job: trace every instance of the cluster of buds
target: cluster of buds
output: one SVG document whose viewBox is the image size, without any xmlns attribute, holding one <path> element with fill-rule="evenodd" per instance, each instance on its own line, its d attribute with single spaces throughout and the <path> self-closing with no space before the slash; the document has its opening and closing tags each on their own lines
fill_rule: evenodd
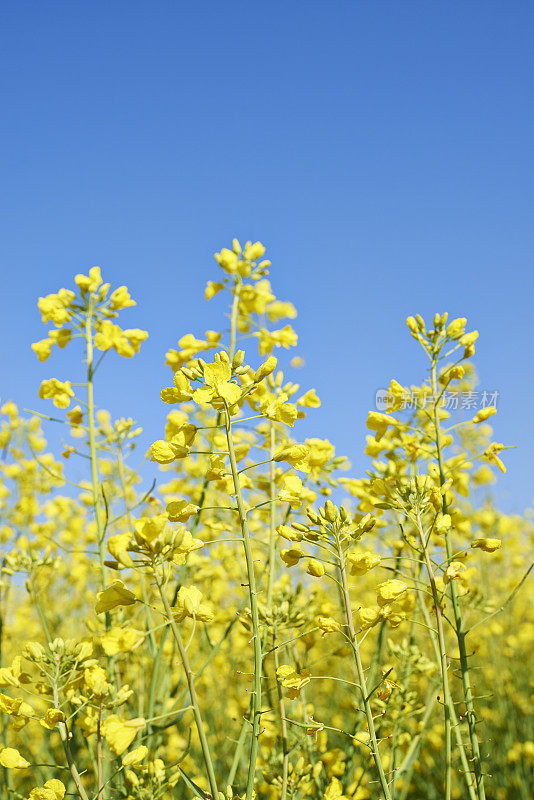
<svg viewBox="0 0 534 800">
<path fill-rule="evenodd" d="M 51 549 L 48 547 L 41 553 L 32 548 L 26 537 L 22 537 L 17 543 L 18 547 L 4 556 L 1 572 L 7 575 L 12 575 L 15 573 L 24 573 L 29 574 L 35 569 L 41 567 L 46 567 L 53 568 L 58 566 L 60 561 L 56 555 L 53 555 Z M 31 586 L 27 582 L 26 587 L 29 593 Z"/>
<path fill-rule="evenodd" d="M 136 562 L 142 566 L 150 566 L 156 560 L 172 562 L 177 565 L 185 564 L 188 554 L 203 547 L 203 542 L 199 539 L 194 539 L 189 531 L 182 527 L 174 529 L 168 525 L 169 519 L 179 519 L 179 516 L 173 517 L 168 512 L 149 517 L 144 517 L 135 522 L 133 533 L 118 534 L 109 538 L 107 544 L 107 548 L 115 561 L 106 561 L 106 565 L 117 570 L 123 567 L 132 567 Z M 178 501 L 169 505 L 168 509 L 172 511 L 174 505 L 179 505 L 181 510 L 186 501 Z M 190 514 L 198 510 L 197 506 L 190 506 Z M 132 554 L 137 556 L 135 562 Z"/>
<path fill-rule="evenodd" d="M 254 243 L 247 241 L 243 248 L 235 237 L 232 243 L 232 249 L 224 248 L 214 256 L 218 264 L 226 273 L 254 280 L 258 280 L 268 274 L 268 268 L 272 262 L 268 260 L 257 261 L 265 254 L 265 247 L 259 242 Z"/>
<path fill-rule="evenodd" d="M 408 327 L 413 337 L 418 340 L 427 352 L 434 355 L 439 353 L 444 343 L 449 342 L 458 342 L 454 349 L 460 346 L 464 346 L 463 360 L 472 357 L 475 351 L 475 342 L 479 335 L 477 331 L 466 333 L 465 328 L 467 322 L 466 318 L 457 318 L 448 323 L 448 313 L 435 314 L 433 321 L 433 328 L 427 330 L 425 322 L 421 315 L 409 316 L 406 321 Z"/>
<path fill-rule="evenodd" d="M 109 421 L 102 420 L 98 428 L 98 433 L 104 438 L 106 443 L 122 445 L 138 437 L 142 432 L 142 427 L 135 425 L 133 418 L 122 418 L 115 420 L 112 425 Z M 136 446 L 132 441 L 131 445 L 132 449 Z M 105 443 L 101 442 L 100 447 Z"/>
<path fill-rule="evenodd" d="M 307 509 L 306 514 L 312 526 L 302 526 L 307 532 L 305 538 L 309 539 L 314 535 L 319 539 L 329 539 L 334 538 L 345 544 L 360 540 L 364 534 L 372 530 L 377 522 L 369 513 L 355 522 L 349 511 L 342 505 L 338 507 L 327 498 L 324 507 L 319 507 L 317 512 L 312 509 Z M 318 530 L 316 533 L 313 529 L 315 526 Z"/>
<path fill-rule="evenodd" d="M 130 800 L 158 800 L 168 795 L 169 789 L 173 789 L 182 778 L 179 768 L 177 768 L 169 772 L 163 760 L 159 758 L 150 757 L 147 763 L 142 763 L 148 752 L 146 746 L 140 746 L 126 755 L 122 760 L 125 770 L 125 777 L 128 787 Z"/>
<path fill-rule="evenodd" d="M 321 770 L 323 765 L 320 761 L 313 767 L 302 755 L 294 764 L 289 764 L 289 772 L 287 789 L 288 797 L 294 797 L 299 789 L 304 794 L 308 794 L 309 788 L 313 781 L 314 777 L 317 777 Z M 272 768 L 264 770 L 263 775 L 265 782 L 276 789 L 279 792 L 282 785 L 282 778 L 280 774 L 280 764 L 275 764 Z"/>
<path fill-rule="evenodd" d="M 280 631 L 300 628 L 309 622 L 312 612 L 313 600 L 310 604 L 310 595 L 304 593 L 301 583 L 295 589 L 288 584 L 282 585 L 275 590 L 270 609 L 266 604 L 259 604 L 260 622 L 272 630 Z M 246 628 L 250 625 L 250 614 L 246 613 L 241 619 Z"/>
</svg>

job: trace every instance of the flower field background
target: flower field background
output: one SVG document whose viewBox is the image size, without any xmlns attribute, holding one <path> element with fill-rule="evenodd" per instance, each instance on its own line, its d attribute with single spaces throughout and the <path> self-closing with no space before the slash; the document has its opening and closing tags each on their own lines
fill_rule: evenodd
<svg viewBox="0 0 534 800">
<path fill-rule="evenodd" d="M 144 485 L 132 457 L 144 420 L 114 419 L 99 404 L 99 366 L 103 358 L 132 358 L 131 386 L 139 384 L 134 358 L 149 333 L 124 327 L 132 300 L 126 287 L 109 287 L 97 267 L 37 302 L 48 335 L 31 346 L 50 376 L 56 347 L 79 350 L 79 374 L 42 379 L 36 412 L 24 412 L 8 400 L 1 407 L 0 746 L 0 800 L 119 800 L 206 798 L 445 800 L 530 799 L 534 765 L 533 699 L 532 520 L 498 512 L 490 486 L 506 468 L 506 446 L 494 440 L 495 406 L 482 407 L 468 420 L 455 423 L 443 402 L 446 391 L 471 391 L 475 383 L 476 333 L 464 319 L 408 317 L 405 346 L 419 348 L 421 382 L 408 388 L 399 374 L 390 382 L 388 410 L 368 413 L 367 472 L 354 475 L 339 443 L 299 436 L 299 422 L 321 404 L 313 387 L 297 385 L 298 356 L 295 305 L 275 297 L 263 244 L 235 242 L 215 255 L 218 271 L 206 285 L 205 300 L 224 292 L 229 312 L 204 334 L 183 332 L 166 355 L 170 386 L 154 388 L 168 408 L 167 423 L 145 457 L 161 467 L 156 485 Z M 45 437 L 52 426 L 64 426 L 64 452 L 51 453 Z M 69 470 L 75 459 L 86 465 L 86 480 L 77 484 Z"/>
</svg>

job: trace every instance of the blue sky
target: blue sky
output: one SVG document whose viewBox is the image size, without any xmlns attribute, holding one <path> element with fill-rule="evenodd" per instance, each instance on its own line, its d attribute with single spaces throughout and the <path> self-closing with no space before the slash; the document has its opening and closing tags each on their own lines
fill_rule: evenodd
<svg viewBox="0 0 534 800">
<path fill-rule="evenodd" d="M 505 455 L 509 469 L 496 489 L 504 509 L 520 511 L 532 503 L 534 430 L 532 423 L 533 174 L 534 108 L 532 103 L 534 6 L 529 2 L 389 2 L 385 1 L 261 3 L 107 2 L 4 2 L 1 14 L 2 146 L 0 236 L 1 302 L 0 335 L 1 397 L 46 410 L 36 393 L 41 378 L 81 376 L 73 347 L 40 365 L 28 345 L 45 334 L 35 304 L 38 296 L 71 284 L 73 275 L 99 263 L 108 282 L 128 285 L 139 306 L 123 314 L 128 325 L 148 328 L 151 337 L 133 362 L 111 358 L 103 364 L 97 398 L 115 414 L 134 416 L 145 426 L 147 443 L 160 436 L 165 411 L 158 394 L 169 378 L 163 354 L 184 333 L 219 327 L 221 307 L 202 301 L 206 280 L 218 277 L 212 253 L 235 237 L 263 240 L 273 263 L 271 278 L 276 294 L 298 304 L 299 352 L 307 361 L 299 376 L 302 386 L 314 386 L 324 403 L 303 425 L 300 433 L 330 438 L 360 473 L 368 464 L 362 455 L 366 417 L 377 391 L 393 377 L 405 384 L 420 380 L 426 367 L 423 355 L 404 327 L 407 314 L 466 316 L 481 333 L 476 358 L 481 388 L 500 391 L 499 414 L 495 421 L 495 440 L 520 446 Z"/>
</svg>

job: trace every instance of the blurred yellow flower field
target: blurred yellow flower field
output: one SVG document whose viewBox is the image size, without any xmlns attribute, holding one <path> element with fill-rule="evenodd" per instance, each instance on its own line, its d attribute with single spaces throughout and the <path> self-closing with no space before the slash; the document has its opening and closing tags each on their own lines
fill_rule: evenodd
<svg viewBox="0 0 534 800">
<path fill-rule="evenodd" d="M 0 555 L 0 800 L 160 800 L 203 798 L 370 800 L 530 800 L 534 765 L 534 733 L 532 729 L 534 618 L 531 584 L 533 519 L 499 513 L 488 488 L 506 468 L 507 444 L 494 441 L 495 405 L 479 408 L 467 419 L 456 421 L 445 402 L 451 391 L 472 391 L 478 333 L 463 319 L 408 317 L 405 346 L 419 348 L 421 382 L 411 387 L 392 375 L 385 408 L 369 410 L 366 472 L 356 475 L 336 442 L 299 435 L 299 422 L 322 403 L 313 386 L 299 386 L 295 305 L 275 295 L 263 244 L 234 242 L 216 254 L 215 274 L 207 273 L 206 301 L 227 296 L 227 317 L 213 313 L 213 330 L 185 332 L 166 356 L 170 385 L 153 388 L 155 401 L 169 406 L 165 426 L 144 457 L 160 471 L 156 486 L 143 484 L 136 447 L 144 420 L 114 419 L 99 404 L 99 366 L 103 358 L 134 358 L 149 333 L 122 325 L 134 301 L 125 286 L 110 287 L 97 267 L 37 302 L 48 334 L 31 346 L 46 372 L 36 393 L 42 401 L 36 413 L 24 412 L 7 400 L 1 408 Z M 79 350 L 79 373 L 53 377 L 55 347 Z M 62 424 L 68 442 L 60 454 L 49 451 L 46 430 Z M 143 382 L 132 362 L 131 386 Z"/>
</svg>

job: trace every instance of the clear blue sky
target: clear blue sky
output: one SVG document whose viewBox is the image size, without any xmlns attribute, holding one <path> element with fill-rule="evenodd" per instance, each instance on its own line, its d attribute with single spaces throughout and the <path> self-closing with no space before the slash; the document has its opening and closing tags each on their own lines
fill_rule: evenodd
<svg viewBox="0 0 534 800">
<path fill-rule="evenodd" d="M 279 297 L 297 302 L 300 351 L 307 361 L 300 383 L 315 387 L 324 404 L 300 429 L 305 434 L 330 438 L 361 472 L 366 417 L 376 391 L 394 377 L 402 383 L 419 381 L 425 367 L 422 354 L 405 329 L 406 315 L 447 310 L 481 331 L 476 360 L 482 387 L 501 392 L 495 440 L 521 446 L 505 455 L 509 468 L 497 489 L 504 508 L 519 511 L 533 502 L 533 277 L 534 7 L 531 2 L 374 0 L 268 2 L 13 2 L 2 3 L 0 80 L 2 86 L 0 256 L 2 280 L 0 329 L 1 395 L 25 406 L 46 408 L 35 396 L 42 377 L 73 377 L 73 347 L 40 365 L 28 345 L 46 334 L 35 307 L 37 297 L 70 283 L 74 274 L 99 263 L 106 280 L 129 286 L 139 306 L 123 314 L 129 325 L 149 328 L 150 338 L 134 362 L 110 358 L 101 373 L 100 402 L 115 413 L 134 416 L 145 426 L 147 443 L 161 435 L 164 410 L 157 393 L 168 380 L 163 354 L 184 333 L 218 326 L 217 308 L 202 301 L 205 281 L 218 275 L 212 253 L 236 237 L 264 240 L 273 263 L 271 279 Z"/>
</svg>

